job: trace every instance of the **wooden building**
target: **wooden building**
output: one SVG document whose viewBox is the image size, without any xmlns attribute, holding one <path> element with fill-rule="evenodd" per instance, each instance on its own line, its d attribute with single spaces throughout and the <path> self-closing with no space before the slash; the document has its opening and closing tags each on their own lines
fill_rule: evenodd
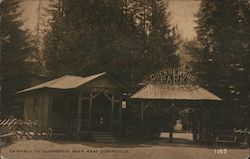
<svg viewBox="0 0 250 159">
<path fill-rule="evenodd" d="M 29 120 L 36 121 L 40 132 L 47 132 L 49 128 L 55 129 L 74 134 L 74 133 L 78 134 L 82 132 L 103 131 L 107 131 L 120 130 L 122 119 L 122 95 L 124 90 L 120 83 L 111 78 L 104 72 L 104 73 L 97 74 L 85 77 L 67 75 L 18 92 L 18 94 L 22 94 L 25 98 L 24 107 L 24 120 Z"/>
<path fill-rule="evenodd" d="M 127 135 L 140 130 L 145 133 L 148 122 L 144 120 L 147 115 L 147 111 L 153 111 L 156 106 L 160 106 L 160 109 L 165 109 L 177 102 L 176 106 L 180 103 L 186 103 L 188 100 L 192 104 L 196 101 L 221 101 L 221 99 L 207 90 L 195 84 L 196 78 L 186 72 L 175 69 L 168 69 L 156 72 L 150 75 L 143 81 L 144 87 L 130 97 L 127 103 L 123 99 L 124 88 L 120 83 L 109 77 L 106 73 L 102 73 L 84 77 L 67 75 L 29 88 L 18 92 L 25 97 L 24 108 L 24 119 L 34 121 L 38 123 L 39 132 L 48 132 L 49 128 L 61 131 L 68 134 L 74 134 L 78 135 L 82 133 L 107 132 L 114 132 L 118 131 Z M 153 127 L 157 125 L 153 124 Z"/>
<path fill-rule="evenodd" d="M 143 81 L 144 87 L 130 97 L 133 101 L 134 100 L 138 101 L 140 108 L 140 127 L 145 127 L 145 124 L 149 124 L 145 121 L 145 117 L 149 116 L 149 113 L 155 109 L 160 108 L 158 112 L 160 117 L 160 112 L 167 109 L 171 109 L 171 107 L 175 107 L 188 106 L 189 108 L 194 107 L 200 106 L 213 105 L 215 101 L 221 101 L 222 99 L 197 84 L 196 77 L 182 70 L 176 69 L 164 69 L 153 73 L 147 76 Z M 173 142 L 173 131 L 174 125 L 169 121 L 167 121 L 171 123 L 159 123 L 163 126 L 169 124 L 168 130 L 169 132 L 169 142 Z M 196 140 L 196 132 L 193 131 L 194 136 L 194 140 Z M 155 125 L 160 122 L 156 121 L 158 122 L 152 124 Z M 192 126 L 196 126 L 193 122 Z"/>
<path fill-rule="evenodd" d="M 223 100 L 217 96 L 204 88 L 200 86 L 196 83 L 196 77 L 190 74 L 183 70 L 177 69 L 164 69 L 159 71 L 158 71 L 151 74 L 146 77 L 143 82 L 145 86 L 141 89 L 131 96 L 131 99 L 138 100 L 140 101 L 140 117 L 141 117 L 140 121 L 140 125 L 143 125 L 145 106 L 149 107 L 150 105 L 152 106 L 158 102 L 165 103 L 172 105 L 175 103 L 181 105 L 180 103 L 188 103 L 193 106 L 198 101 L 200 105 L 201 100 L 204 102 L 219 101 Z"/>
</svg>

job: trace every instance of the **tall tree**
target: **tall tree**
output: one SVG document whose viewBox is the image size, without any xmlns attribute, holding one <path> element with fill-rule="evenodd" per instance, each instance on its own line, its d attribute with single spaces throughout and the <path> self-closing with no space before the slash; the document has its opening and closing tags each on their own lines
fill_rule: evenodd
<svg viewBox="0 0 250 159">
<path fill-rule="evenodd" d="M 246 120 L 247 114 L 245 114 L 249 99 L 249 91 L 245 91 L 245 89 L 249 80 L 249 66 L 246 66 L 246 59 L 240 57 L 248 56 L 250 43 L 249 28 L 249 1 L 235 0 L 225 0 L 221 1 L 213 0 L 202 0 L 198 15 L 198 25 L 197 29 L 198 39 L 202 46 L 199 57 L 200 73 L 206 87 L 218 94 L 223 99 L 225 107 L 224 114 L 224 118 L 220 121 L 227 121 L 227 123 L 231 122 L 230 125 L 246 126 L 248 122 L 241 122 Z M 233 115 L 237 120 L 232 120 Z"/>
<path fill-rule="evenodd" d="M 55 75 L 68 73 L 73 74 L 86 74 L 103 71 L 106 71 L 115 76 L 120 80 L 126 82 L 130 87 L 140 81 L 145 74 L 166 64 L 173 60 L 177 61 L 173 54 L 176 46 L 169 21 L 169 14 L 165 14 L 165 5 L 160 1 L 148 3 L 149 1 L 143 1 L 139 2 L 132 0 L 113 0 L 101 1 L 91 0 L 80 1 L 58 0 L 57 3 L 52 5 L 52 9 L 48 12 L 52 13 L 51 27 L 45 38 L 44 52 L 46 56 L 48 69 Z M 139 15 L 143 12 L 146 13 L 146 9 L 151 9 L 153 14 L 145 15 Z M 146 29 L 145 25 L 140 19 L 148 22 L 151 27 Z M 146 31 L 150 28 L 150 33 Z M 151 69 L 145 69 L 146 66 Z"/>
<path fill-rule="evenodd" d="M 16 114 L 13 110 L 18 103 L 14 99 L 17 91 L 21 89 L 25 86 L 25 81 L 27 81 L 25 78 L 27 74 L 26 62 L 25 61 L 32 49 L 29 44 L 29 40 L 27 32 L 22 30 L 21 28 L 23 24 L 20 18 L 21 12 L 18 11 L 21 0 L 4 0 L 0 2 L 1 11 L 0 9 L 1 23 L 1 65 L 1 89 L 2 101 L 1 105 L 5 111 L 8 111 L 9 113 Z"/>
<path fill-rule="evenodd" d="M 151 19 L 151 31 L 148 38 L 149 38 L 149 50 L 150 54 L 154 55 L 155 61 L 160 64 L 158 65 L 161 67 L 167 66 L 170 67 L 177 67 L 179 63 L 178 58 L 177 54 L 176 56 L 176 51 L 178 47 L 178 42 L 179 38 L 174 26 L 171 26 L 170 22 L 170 18 L 171 14 L 168 10 L 168 3 L 164 1 L 160 0 L 157 1 L 151 1 L 152 14 Z"/>
<path fill-rule="evenodd" d="M 168 10 L 168 1 L 159 0 L 155 1 L 151 0 L 140 0 L 135 2 L 134 9 L 134 16 L 140 32 L 141 34 L 141 40 L 143 43 L 142 53 L 140 58 L 143 59 L 144 65 L 147 65 L 147 70 L 141 70 L 142 72 L 153 71 L 162 67 L 177 67 L 179 64 L 179 57 L 175 54 L 178 47 L 178 42 L 179 38 L 174 26 L 171 26 L 170 18 L 171 14 Z"/>
</svg>

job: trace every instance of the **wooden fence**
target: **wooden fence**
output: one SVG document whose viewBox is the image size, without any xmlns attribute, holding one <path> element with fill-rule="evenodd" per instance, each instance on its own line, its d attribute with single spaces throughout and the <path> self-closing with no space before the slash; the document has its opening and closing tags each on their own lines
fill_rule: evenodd
<svg viewBox="0 0 250 159">
<path fill-rule="evenodd" d="M 4 120 L 0 120 L 0 137 L 2 138 L 10 136 L 13 136 L 17 138 L 15 139 L 24 139 L 22 138 L 28 139 L 32 139 L 37 138 L 40 136 L 38 132 L 38 130 L 37 123 L 30 121 L 28 121 L 26 122 L 20 119 L 2 119 Z"/>
</svg>

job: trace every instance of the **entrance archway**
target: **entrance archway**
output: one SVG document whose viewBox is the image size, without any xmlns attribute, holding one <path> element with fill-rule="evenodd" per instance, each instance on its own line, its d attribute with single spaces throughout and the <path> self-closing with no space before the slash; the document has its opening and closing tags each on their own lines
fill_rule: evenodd
<svg viewBox="0 0 250 159">
<path fill-rule="evenodd" d="M 111 129 L 111 125 L 112 107 L 112 103 L 105 95 L 101 94 L 100 93 L 93 101 L 92 118 L 93 125 L 92 123 L 92 130 L 95 131 L 101 132 L 106 131 L 110 131 Z"/>
<path fill-rule="evenodd" d="M 143 128 L 144 126 L 144 120 L 145 116 L 144 112 L 148 106 L 153 104 L 151 103 L 154 102 L 163 103 L 164 108 L 167 105 L 164 105 L 170 103 L 173 105 L 168 108 L 174 108 L 176 103 L 181 102 L 179 103 L 187 104 L 188 100 L 191 104 L 197 103 L 201 104 L 201 102 L 217 101 L 221 101 L 222 99 L 218 97 L 204 88 L 200 87 L 196 78 L 196 77 L 185 71 L 180 69 L 162 69 L 164 70 L 157 71 L 147 76 L 140 85 L 144 85 L 144 87 L 133 95 L 132 94 L 131 98 L 141 102 L 140 109 L 140 127 Z M 170 119 L 169 138 L 169 142 L 172 142 L 173 132 L 173 125 Z M 169 115 L 164 115 L 168 117 L 173 113 L 170 111 Z M 159 109 L 162 110 L 164 109 Z M 175 117 L 170 117 L 173 118 Z"/>
</svg>

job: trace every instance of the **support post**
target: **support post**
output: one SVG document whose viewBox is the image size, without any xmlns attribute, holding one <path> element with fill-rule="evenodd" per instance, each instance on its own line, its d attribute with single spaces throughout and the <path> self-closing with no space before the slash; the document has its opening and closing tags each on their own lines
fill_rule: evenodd
<svg viewBox="0 0 250 159">
<path fill-rule="evenodd" d="M 53 97 L 50 93 L 49 97 L 49 101 L 48 112 L 48 122 L 47 126 L 48 124 L 47 131 L 50 127 L 51 129 L 52 115 L 53 115 L 52 112 L 53 101 Z"/>
<path fill-rule="evenodd" d="M 142 99 L 141 103 L 140 112 L 140 118 L 141 116 L 140 121 L 140 126 L 143 127 L 144 119 L 144 104 Z"/>
<path fill-rule="evenodd" d="M 173 130 L 171 129 L 169 133 L 168 143 L 169 141 L 169 143 L 173 143 Z"/>
<path fill-rule="evenodd" d="M 91 130 L 91 126 L 92 128 L 91 124 L 92 126 L 92 112 L 93 98 L 93 94 L 94 93 L 90 92 L 90 96 L 89 107 L 89 115 L 88 126 L 88 130 L 90 133 Z"/>
<path fill-rule="evenodd" d="M 68 99 L 66 96 L 64 99 L 64 111 L 65 121 L 66 123 L 64 124 L 67 124 L 67 130 L 68 130 L 70 122 L 69 119 L 69 112 Z"/>
<path fill-rule="evenodd" d="M 78 113 L 77 120 L 77 130 L 78 136 L 81 130 L 81 118 L 82 104 L 82 91 L 80 90 L 78 98 L 78 111 L 77 115 Z"/>
<path fill-rule="evenodd" d="M 119 128 L 121 128 L 122 124 L 122 96 L 120 96 L 119 107 Z"/>
<path fill-rule="evenodd" d="M 110 125 L 111 123 L 110 128 L 112 132 L 113 129 L 113 125 L 114 121 L 113 123 L 114 117 L 114 109 L 115 101 L 115 97 L 113 93 L 112 95 L 112 99 L 111 103 L 112 101 L 111 108 L 111 120 Z"/>
</svg>

